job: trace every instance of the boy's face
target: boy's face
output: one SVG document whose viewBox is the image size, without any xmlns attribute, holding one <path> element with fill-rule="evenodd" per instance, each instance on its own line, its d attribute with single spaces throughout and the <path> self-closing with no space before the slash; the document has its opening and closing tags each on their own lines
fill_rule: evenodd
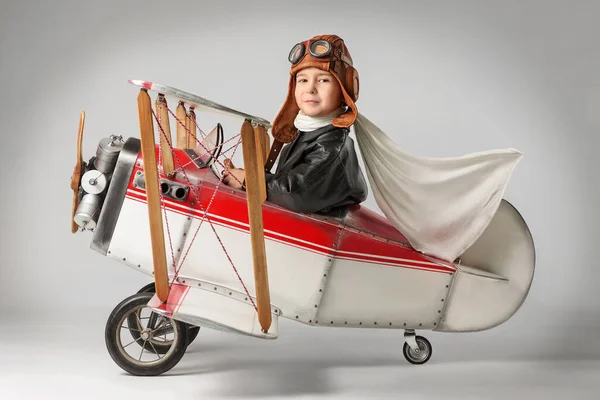
<svg viewBox="0 0 600 400">
<path fill-rule="evenodd" d="M 343 98 L 340 86 L 334 76 L 327 72 L 314 67 L 310 67 L 300 70 L 296 75 L 295 98 L 297 104 L 302 112 L 307 116 L 316 117 L 323 116 L 331 113 L 341 106 Z"/>
</svg>

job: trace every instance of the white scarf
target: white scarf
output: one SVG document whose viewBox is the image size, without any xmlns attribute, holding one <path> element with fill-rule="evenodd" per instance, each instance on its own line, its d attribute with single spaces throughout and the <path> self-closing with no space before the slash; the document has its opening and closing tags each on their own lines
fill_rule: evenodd
<svg viewBox="0 0 600 400">
<path fill-rule="evenodd" d="M 342 106 L 337 109 L 331 113 L 324 116 L 318 117 L 311 117 L 306 115 L 300 110 L 296 117 L 294 121 L 294 125 L 299 131 L 306 132 L 310 132 L 325 126 L 331 124 L 332 120 L 346 111 L 346 107 Z"/>
<path fill-rule="evenodd" d="M 363 115 L 359 113 L 354 125 L 357 140 L 376 202 L 390 222 L 407 238 L 414 248 L 422 252 L 450 261 L 461 255 L 478 239 L 496 213 L 513 170 L 522 157 L 522 153 L 514 149 L 500 149 L 477 152 L 455 157 L 439 158 L 422 157 L 407 153 L 393 142 L 385 133 Z"/>
</svg>

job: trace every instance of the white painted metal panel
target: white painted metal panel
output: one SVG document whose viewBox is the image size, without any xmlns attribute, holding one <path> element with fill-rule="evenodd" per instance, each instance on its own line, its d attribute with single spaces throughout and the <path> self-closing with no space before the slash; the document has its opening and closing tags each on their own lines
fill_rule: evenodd
<svg viewBox="0 0 600 400">
<path fill-rule="evenodd" d="M 251 296 L 255 295 L 254 278 L 249 234 L 244 231 L 212 223 L 228 253 L 228 259 L 208 221 L 204 221 L 199 231 L 196 230 L 201 220 L 192 218 L 191 225 L 187 226 L 190 217 L 167 210 L 165 218 L 163 214 L 167 260 L 171 278 L 174 271 L 172 265 L 172 253 L 169 244 L 169 232 L 174 246 L 173 251 L 177 261 L 180 253 L 184 262 L 178 273 L 179 278 L 192 278 L 215 283 L 242 292 L 246 292 L 237 275 L 238 273 Z M 319 304 L 326 278 L 326 273 L 331 262 L 326 255 L 309 251 L 273 240 L 266 239 L 269 284 L 271 292 L 271 303 L 281 309 L 284 316 L 302 321 L 314 321 L 317 310 L 314 305 Z M 126 197 L 109 248 L 109 257 L 151 275 L 152 271 L 152 257 L 146 204 Z M 184 245 L 176 245 L 182 238 L 187 238 Z M 193 238 L 193 246 L 189 245 Z M 238 272 L 233 269 L 232 262 Z M 166 219 L 169 226 L 167 231 Z"/>
<path fill-rule="evenodd" d="M 266 339 L 274 339 L 279 336 L 278 313 L 271 312 L 272 321 L 267 334 L 262 332 L 257 313 L 253 305 L 249 302 L 245 302 L 225 294 L 195 287 L 189 287 L 177 311 L 173 314 L 173 318 L 195 325 L 228 332 L 240 333 Z"/>
<path fill-rule="evenodd" d="M 397 267 L 371 264 L 347 260 L 335 260 L 329 273 L 329 277 L 319 309 L 317 319 L 319 325 L 431 329 L 436 327 L 440 319 L 452 276 L 451 274 Z"/>
</svg>

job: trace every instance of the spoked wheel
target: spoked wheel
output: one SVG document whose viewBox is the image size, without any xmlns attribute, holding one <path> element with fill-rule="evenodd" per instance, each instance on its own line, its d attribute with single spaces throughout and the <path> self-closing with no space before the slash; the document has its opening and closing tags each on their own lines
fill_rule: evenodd
<svg viewBox="0 0 600 400">
<path fill-rule="evenodd" d="M 195 339 L 199 333 L 200 327 L 184 323 L 188 328 L 188 341 L 187 345 L 189 346 Z M 150 283 L 141 288 L 137 293 L 155 293 L 155 283 Z M 155 349 L 160 351 L 160 347 L 164 345 L 159 342 L 159 348 Z M 156 313 L 154 317 L 156 319 Z"/>
<path fill-rule="evenodd" d="M 408 343 L 404 343 L 403 349 L 403 353 L 407 361 L 413 364 L 423 364 L 427 362 L 430 358 L 432 354 L 432 347 L 429 341 L 425 338 L 421 336 L 416 336 L 415 338 L 417 345 L 420 349 L 417 351 L 412 349 Z"/>
<path fill-rule="evenodd" d="M 116 364 L 131 374 L 142 376 L 151 376 L 163 374 L 173 368 L 181 359 L 186 351 L 188 330 L 186 325 L 179 321 L 163 317 L 152 328 L 148 324 L 153 313 L 146 305 L 153 296 L 153 293 L 137 293 L 123 300 L 113 311 L 107 321 L 105 332 L 105 340 L 109 354 Z M 161 351 L 154 348 L 157 342 L 162 344 Z M 129 325 L 132 315 L 136 322 L 133 326 Z M 169 341 L 160 342 L 164 336 Z"/>
</svg>

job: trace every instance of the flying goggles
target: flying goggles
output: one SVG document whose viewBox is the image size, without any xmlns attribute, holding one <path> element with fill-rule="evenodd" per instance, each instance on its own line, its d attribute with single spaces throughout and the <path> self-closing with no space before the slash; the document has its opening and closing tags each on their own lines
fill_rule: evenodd
<svg viewBox="0 0 600 400">
<path fill-rule="evenodd" d="M 336 48 L 329 42 L 323 39 L 319 39 L 311 42 L 308 45 L 308 51 L 313 58 L 320 59 L 327 59 L 336 58 L 341 60 L 347 64 L 352 66 L 352 61 L 340 50 Z M 288 57 L 291 64 L 296 65 L 303 59 L 306 54 L 306 48 L 307 50 L 306 42 L 302 42 L 295 45 L 291 50 Z"/>
</svg>

